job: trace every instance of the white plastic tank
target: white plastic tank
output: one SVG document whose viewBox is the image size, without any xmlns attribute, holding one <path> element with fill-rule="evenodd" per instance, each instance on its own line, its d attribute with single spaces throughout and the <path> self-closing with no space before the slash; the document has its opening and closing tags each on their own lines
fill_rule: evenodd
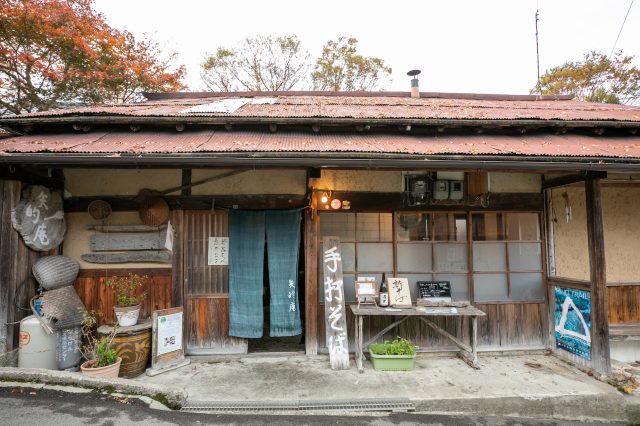
<svg viewBox="0 0 640 426">
<path fill-rule="evenodd" d="M 46 334 L 40 323 L 36 317 L 32 315 L 23 319 L 20 323 L 18 362 L 18 368 L 42 368 L 55 370 L 59 369 L 56 357 L 57 341 L 57 333 Z"/>
</svg>

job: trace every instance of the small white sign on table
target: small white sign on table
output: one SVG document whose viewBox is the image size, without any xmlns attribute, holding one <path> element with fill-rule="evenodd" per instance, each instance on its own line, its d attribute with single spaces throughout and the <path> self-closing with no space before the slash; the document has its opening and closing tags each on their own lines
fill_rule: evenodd
<svg viewBox="0 0 640 426">
<path fill-rule="evenodd" d="M 208 256 L 208 266 L 224 266 L 228 265 L 229 241 L 229 237 L 209 237 Z"/>
<path fill-rule="evenodd" d="M 152 376 L 189 364 L 190 360 L 184 358 L 183 341 L 183 307 L 178 307 L 154 311 L 152 315 L 152 349 L 151 368 L 147 369 L 146 374 Z"/>
</svg>

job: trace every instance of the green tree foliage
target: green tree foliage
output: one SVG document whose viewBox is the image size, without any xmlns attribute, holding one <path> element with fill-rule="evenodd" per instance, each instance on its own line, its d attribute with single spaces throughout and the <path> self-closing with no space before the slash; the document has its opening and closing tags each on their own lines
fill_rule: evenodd
<svg viewBox="0 0 640 426">
<path fill-rule="evenodd" d="M 563 65 L 549 70 L 541 77 L 540 87 L 536 87 L 530 92 L 546 95 L 552 95 L 574 93 L 577 99 L 592 102 L 635 104 L 640 100 L 640 69 L 633 66 L 633 56 L 624 56 L 622 51 L 617 52 L 610 58 L 603 54 L 593 51 L 586 54 L 581 62 L 567 62 Z"/>
<path fill-rule="evenodd" d="M 0 5 L 0 113 L 18 113 L 49 109 L 71 103 L 91 104 L 100 102 L 113 103 L 133 101 L 139 99 L 142 91 L 170 91 L 184 88 L 181 80 L 186 72 L 184 66 L 174 67 L 175 54 L 163 59 L 158 44 L 149 40 L 137 41 L 130 33 L 112 28 L 106 23 L 102 15 L 93 10 L 93 0 L 1 0 Z"/>
<path fill-rule="evenodd" d="M 258 36 L 251 38 L 247 38 L 238 46 L 234 48 L 219 47 L 215 54 L 207 54 L 202 64 L 201 76 L 206 86 L 211 90 L 228 92 L 240 90 L 253 91 L 285 91 L 293 89 L 307 77 L 309 66 L 309 53 L 302 49 L 300 40 L 294 35 L 280 37 L 266 36 Z"/>
<path fill-rule="evenodd" d="M 357 53 L 358 39 L 351 37 L 341 36 L 336 41 L 330 40 L 324 45 L 321 56 L 317 60 L 311 78 L 315 90 L 344 91 L 359 91 L 380 89 L 388 82 L 392 69 L 386 66 L 381 58 L 365 57 Z"/>
</svg>

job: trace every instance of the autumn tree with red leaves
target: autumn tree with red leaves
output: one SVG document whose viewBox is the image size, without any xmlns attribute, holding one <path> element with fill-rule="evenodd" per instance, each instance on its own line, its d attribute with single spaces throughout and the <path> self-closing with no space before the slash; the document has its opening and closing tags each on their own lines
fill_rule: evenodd
<svg viewBox="0 0 640 426">
<path fill-rule="evenodd" d="M 93 0 L 0 0 L 0 113 L 19 113 L 45 110 L 71 104 L 119 103 L 139 100 L 143 91 L 173 91 L 185 88 L 181 81 L 185 74 L 184 66 L 174 67 L 175 55 L 163 56 L 157 43 L 151 40 L 137 41 L 130 32 L 113 29 L 105 22 L 104 17 L 93 9 Z"/>
</svg>

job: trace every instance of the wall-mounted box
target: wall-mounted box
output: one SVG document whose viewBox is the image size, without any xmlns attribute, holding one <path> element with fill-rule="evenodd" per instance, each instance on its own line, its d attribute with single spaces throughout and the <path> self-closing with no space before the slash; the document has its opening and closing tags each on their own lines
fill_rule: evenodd
<svg viewBox="0 0 640 426">
<path fill-rule="evenodd" d="M 449 181 L 449 199 L 454 200 L 462 200 L 464 196 L 464 181 L 460 180 Z"/>
<path fill-rule="evenodd" d="M 436 180 L 433 185 L 433 200 L 445 200 L 449 198 L 449 181 L 445 180 Z"/>
</svg>

